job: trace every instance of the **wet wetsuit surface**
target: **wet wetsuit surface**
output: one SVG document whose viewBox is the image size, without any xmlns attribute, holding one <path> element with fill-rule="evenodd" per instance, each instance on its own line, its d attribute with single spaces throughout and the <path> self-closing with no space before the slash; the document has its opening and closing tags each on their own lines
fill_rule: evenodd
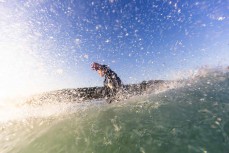
<svg viewBox="0 0 229 153">
<path fill-rule="evenodd" d="M 103 65 L 103 69 L 105 70 L 105 78 L 104 82 L 105 92 L 107 98 L 111 98 L 115 96 L 119 89 L 121 88 L 122 84 L 121 80 L 114 71 L 113 71 L 105 65 Z"/>
</svg>

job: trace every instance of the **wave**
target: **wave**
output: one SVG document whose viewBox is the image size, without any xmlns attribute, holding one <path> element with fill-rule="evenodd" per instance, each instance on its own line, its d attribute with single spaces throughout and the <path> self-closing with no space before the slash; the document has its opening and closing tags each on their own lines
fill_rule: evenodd
<svg viewBox="0 0 229 153">
<path fill-rule="evenodd" d="M 55 152 L 59 151 L 68 152 L 157 152 L 213 152 L 224 153 L 228 152 L 229 140 L 229 75 L 228 71 L 217 71 L 209 70 L 195 77 L 183 79 L 177 83 L 173 82 L 168 89 L 166 85 L 159 86 L 156 92 L 146 92 L 142 95 L 129 98 L 126 100 L 110 104 L 104 104 L 104 101 L 88 101 L 84 103 L 48 103 L 44 105 L 33 105 L 29 104 L 23 105 L 24 110 L 20 108 L 22 116 L 19 110 L 12 110 L 11 113 L 17 115 L 16 121 L 2 123 L 0 135 L 3 139 L 0 140 L 0 147 L 4 153 L 9 152 L 17 152 L 22 153 L 31 152 Z"/>
<path fill-rule="evenodd" d="M 102 105 L 105 104 L 102 96 L 100 96 L 102 87 L 95 87 L 91 88 L 66 89 L 43 93 L 24 99 L 19 99 L 20 102 L 14 104 L 0 106 L 0 122 L 6 122 L 12 120 L 21 120 L 25 118 L 36 117 L 42 117 L 57 116 L 63 114 L 73 113 L 80 110 L 85 109 L 90 106 Z M 229 86 L 228 81 L 229 76 L 228 69 L 209 69 L 203 68 L 185 78 L 178 78 L 177 80 L 169 81 L 157 80 L 145 81 L 139 84 L 126 85 L 125 91 L 119 100 L 118 104 L 126 103 L 132 101 L 134 101 L 140 98 L 148 98 L 149 96 L 158 97 L 162 93 L 168 93 L 172 92 L 171 97 L 182 95 L 185 97 L 195 94 L 199 94 L 201 100 L 204 100 L 209 97 L 209 95 L 225 94 L 224 98 L 227 98 L 228 90 Z"/>
</svg>

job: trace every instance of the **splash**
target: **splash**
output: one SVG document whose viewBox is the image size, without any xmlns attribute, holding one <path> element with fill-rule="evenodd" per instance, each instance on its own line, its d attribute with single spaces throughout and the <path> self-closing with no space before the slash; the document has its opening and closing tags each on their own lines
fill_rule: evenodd
<svg viewBox="0 0 229 153">
<path fill-rule="evenodd" d="M 53 42 L 48 40 L 42 40 L 43 33 L 39 32 L 39 31 L 33 21 L 29 20 L 28 14 L 24 6 L 19 9 L 21 4 L 16 2 L 11 4 L 6 2 L 2 1 L 0 8 L 1 9 L 0 16 L 0 86 L 1 90 L 0 95 L 0 105 L 7 105 L 13 101 L 12 99 L 17 99 L 36 93 L 53 89 L 61 86 L 62 82 L 58 80 L 58 76 L 63 75 L 63 68 L 62 70 L 60 64 L 56 64 L 57 61 L 52 56 L 48 56 L 51 50 L 48 50 L 56 48 Z"/>
</svg>

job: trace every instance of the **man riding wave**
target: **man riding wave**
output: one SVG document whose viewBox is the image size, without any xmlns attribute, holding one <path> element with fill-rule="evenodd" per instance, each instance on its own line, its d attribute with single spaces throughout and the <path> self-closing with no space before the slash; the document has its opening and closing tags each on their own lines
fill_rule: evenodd
<svg viewBox="0 0 229 153">
<path fill-rule="evenodd" d="M 104 94 L 106 99 L 108 103 L 110 103 L 114 100 L 115 96 L 119 90 L 120 90 L 122 86 L 122 82 L 121 80 L 114 71 L 113 71 L 106 65 L 102 65 L 98 63 L 95 62 L 91 64 L 91 68 L 94 70 L 96 70 L 101 77 L 105 77 L 104 84 L 104 90 L 103 94 Z"/>
</svg>

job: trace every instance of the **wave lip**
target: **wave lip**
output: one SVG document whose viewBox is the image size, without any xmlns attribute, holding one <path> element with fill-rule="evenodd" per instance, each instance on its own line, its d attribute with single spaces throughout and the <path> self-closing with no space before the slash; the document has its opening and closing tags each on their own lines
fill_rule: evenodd
<svg viewBox="0 0 229 153">
<path fill-rule="evenodd" d="M 36 104 L 40 105 L 50 103 L 78 103 L 93 100 L 102 99 L 106 97 L 103 93 L 104 88 L 102 87 L 90 87 L 88 88 L 67 89 L 65 89 L 48 92 L 36 95 L 29 98 L 26 101 L 27 104 Z M 149 92 L 147 93 L 158 91 L 163 88 L 167 88 L 167 89 L 172 87 L 172 84 L 176 84 L 174 83 L 178 81 L 155 80 L 152 80 L 148 81 L 143 81 L 142 83 L 136 84 L 124 85 L 121 95 L 126 95 L 126 97 L 130 97 L 135 95 L 139 95 Z"/>
</svg>

